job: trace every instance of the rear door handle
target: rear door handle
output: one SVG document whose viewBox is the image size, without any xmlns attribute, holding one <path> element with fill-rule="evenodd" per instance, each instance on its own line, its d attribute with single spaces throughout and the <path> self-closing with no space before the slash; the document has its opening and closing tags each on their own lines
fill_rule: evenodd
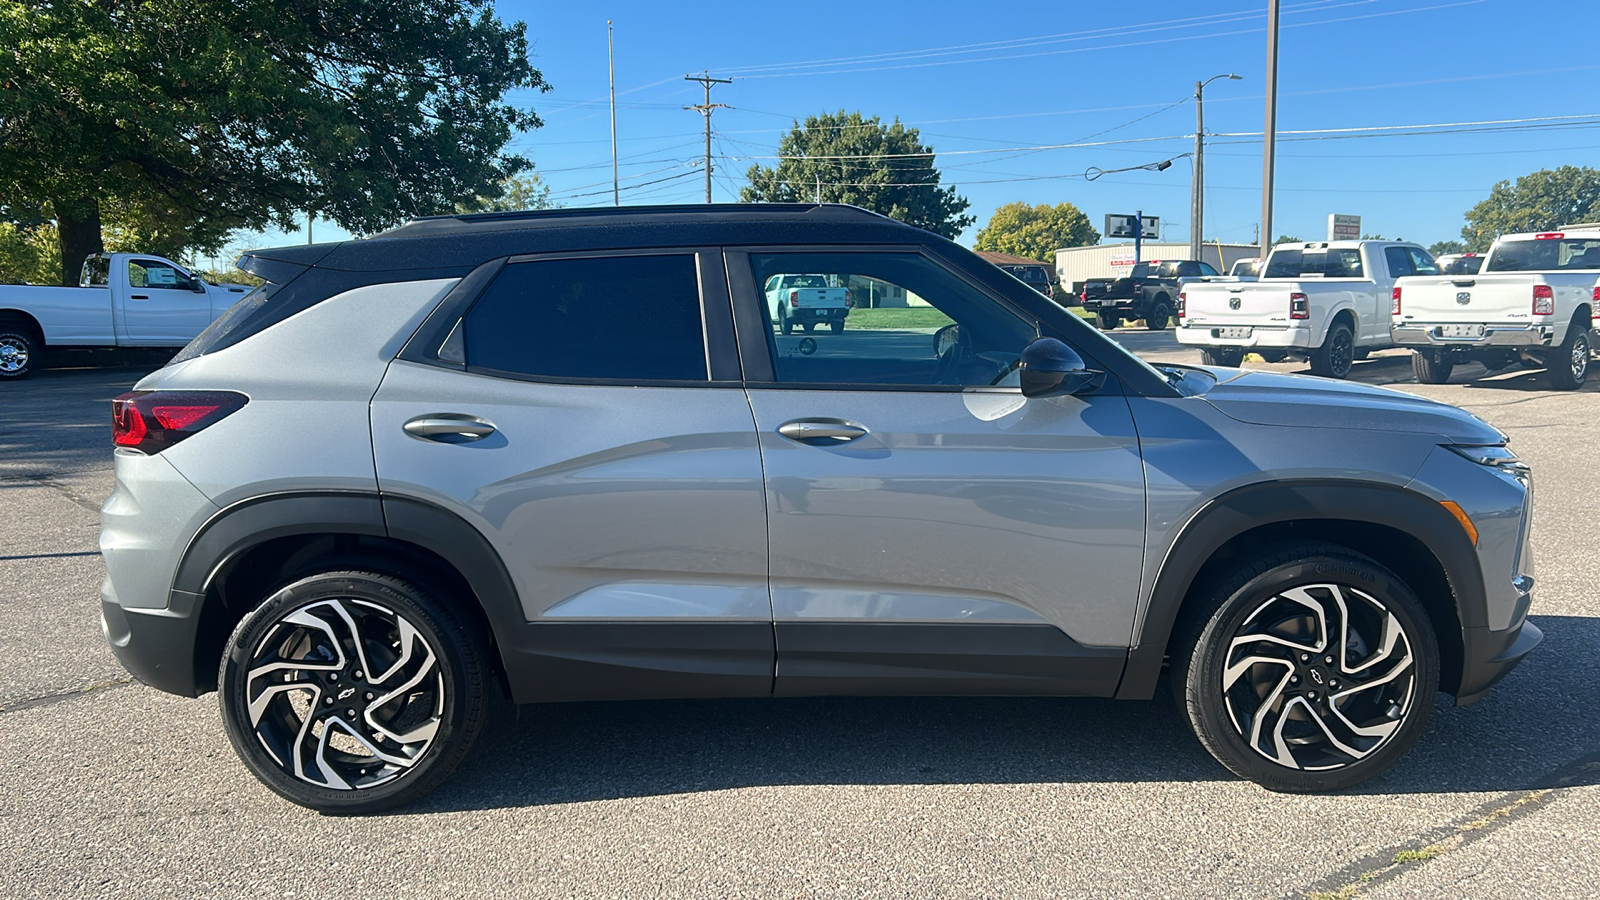
<svg viewBox="0 0 1600 900">
<path fill-rule="evenodd" d="M 844 443 L 864 436 L 870 433 L 868 429 L 860 425 L 842 420 L 826 418 L 792 420 L 779 426 L 778 433 L 789 439 L 806 443 L 821 444 L 833 444 Z"/>
<path fill-rule="evenodd" d="M 403 427 L 408 434 L 419 439 L 447 443 L 466 443 L 480 440 L 494 433 L 496 429 L 492 423 L 474 417 L 458 414 L 444 413 L 416 417 L 406 422 Z"/>
</svg>

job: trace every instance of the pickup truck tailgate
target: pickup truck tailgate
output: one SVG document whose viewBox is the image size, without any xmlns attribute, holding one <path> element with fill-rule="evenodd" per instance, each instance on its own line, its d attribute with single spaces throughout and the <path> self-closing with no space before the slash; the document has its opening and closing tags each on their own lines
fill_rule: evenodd
<svg viewBox="0 0 1600 900">
<path fill-rule="evenodd" d="M 1396 323 L 1415 322 L 1422 324 L 1449 323 L 1509 323 L 1526 324 L 1530 322 L 1535 279 L 1533 275 L 1508 273 L 1470 276 L 1414 276 L 1401 279 L 1397 285 L 1401 292 L 1401 312 Z"/>
<path fill-rule="evenodd" d="M 1253 325 L 1288 324 L 1290 286 L 1282 284 L 1241 282 L 1237 283 L 1203 283 L 1186 285 L 1183 292 L 1185 296 L 1185 322 L 1190 325 L 1215 325 L 1248 324 Z"/>
</svg>

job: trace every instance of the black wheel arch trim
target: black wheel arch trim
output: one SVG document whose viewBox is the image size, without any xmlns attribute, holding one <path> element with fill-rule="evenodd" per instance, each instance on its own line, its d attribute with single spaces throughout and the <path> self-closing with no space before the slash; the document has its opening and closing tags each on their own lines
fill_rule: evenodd
<svg viewBox="0 0 1600 900">
<path fill-rule="evenodd" d="M 1413 536 L 1433 554 L 1448 579 L 1461 628 L 1465 670 L 1479 666 L 1473 649 L 1486 625 L 1485 588 L 1475 549 L 1455 519 L 1437 502 L 1410 489 L 1380 484 L 1354 484 L 1333 479 L 1250 484 L 1213 499 L 1190 518 L 1160 564 L 1138 628 L 1116 696 L 1120 699 L 1150 699 L 1154 694 L 1170 640 L 1193 582 L 1216 552 L 1233 539 L 1260 527 L 1302 521 L 1352 521 L 1391 528 Z M 1464 688 L 1479 681 L 1474 672 L 1462 671 L 1459 681 Z M 1455 681 L 1447 672 L 1440 682 Z"/>
</svg>

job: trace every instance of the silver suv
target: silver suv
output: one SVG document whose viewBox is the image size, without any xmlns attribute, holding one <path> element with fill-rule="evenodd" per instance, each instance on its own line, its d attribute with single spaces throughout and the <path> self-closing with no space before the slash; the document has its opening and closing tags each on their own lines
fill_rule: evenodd
<svg viewBox="0 0 1600 900">
<path fill-rule="evenodd" d="M 1163 671 L 1198 738 L 1226 768 L 1276 791 L 1322 791 L 1354 784 L 1389 768 L 1419 736 L 1440 689 L 1470 703 L 1519 662 L 1542 637 L 1528 621 L 1530 478 L 1501 433 L 1464 411 L 1399 393 L 1320 379 L 1142 362 L 1034 290 L 948 240 L 849 206 L 746 205 L 539 212 L 421 219 L 368 240 L 249 253 L 240 264 L 269 282 L 113 406 L 116 489 L 104 507 L 104 633 L 128 670 L 153 687 L 191 697 L 216 689 L 229 738 L 250 771 L 287 800 L 328 812 L 368 812 L 410 801 L 437 785 L 466 756 L 499 690 L 515 701 L 835 695 L 1061 695 L 1151 699 Z M 783 335 L 759 287 L 775 276 L 821 273 L 851 287 L 843 332 Z"/>
</svg>

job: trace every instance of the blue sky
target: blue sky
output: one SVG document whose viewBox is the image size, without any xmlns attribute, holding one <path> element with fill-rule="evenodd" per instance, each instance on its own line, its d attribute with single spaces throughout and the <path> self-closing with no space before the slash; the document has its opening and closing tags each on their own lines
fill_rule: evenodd
<svg viewBox="0 0 1600 900">
<path fill-rule="evenodd" d="M 840 108 L 919 127 L 945 179 L 969 199 L 978 223 L 960 238 L 967 244 L 997 206 L 1010 202 L 1075 203 L 1099 226 L 1105 214 L 1140 210 L 1162 217 L 1168 240 L 1188 240 L 1190 165 L 1185 157 L 1166 170 L 1106 175 L 1091 183 L 1074 174 L 1158 162 L 1192 150 L 1194 81 L 1233 71 L 1244 80 L 1211 82 L 1205 93 L 1207 212 L 1206 239 L 1252 243 L 1260 215 L 1261 139 L 1264 110 L 1266 0 L 1105 2 L 905 3 L 846 2 L 554 3 L 500 0 L 501 18 L 527 22 L 533 60 L 553 89 L 511 98 L 538 111 L 546 127 L 514 138 L 512 147 L 533 160 L 563 206 L 610 204 L 610 136 L 607 106 L 606 19 L 614 21 L 623 203 L 689 203 L 703 201 L 703 174 L 689 165 L 703 153 L 702 118 L 682 106 L 701 101 L 703 89 L 682 76 L 704 70 L 735 81 L 715 88 L 713 100 L 732 106 L 714 113 L 715 198 L 734 201 L 749 165 L 771 155 L 793 119 Z M 1314 239 L 1324 236 L 1329 212 L 1362 215 L 1364 230 L 1428 243 L 1458 237 L 1463 213 L 1498 181 L 1562 164 L 1600 165 L 1600 119 L 1537 121 L 1390 136 L 1371 131 L 1295 135 L 1288 132 L 1598 115 L 1594 37 L 1600 24 L 1600 1 L 1582 0 L 1283 0 L 1280 38 L 1278 178 L 1273 231 Z M 1101 146 L 1007 152 L 995 151 L 1092 142 Z M 319 241 L 344 236 L 336 227 L 318 224 Z M 262 243 L 305 240 L 301 235 L 268 235 Z"/>
</svg>

